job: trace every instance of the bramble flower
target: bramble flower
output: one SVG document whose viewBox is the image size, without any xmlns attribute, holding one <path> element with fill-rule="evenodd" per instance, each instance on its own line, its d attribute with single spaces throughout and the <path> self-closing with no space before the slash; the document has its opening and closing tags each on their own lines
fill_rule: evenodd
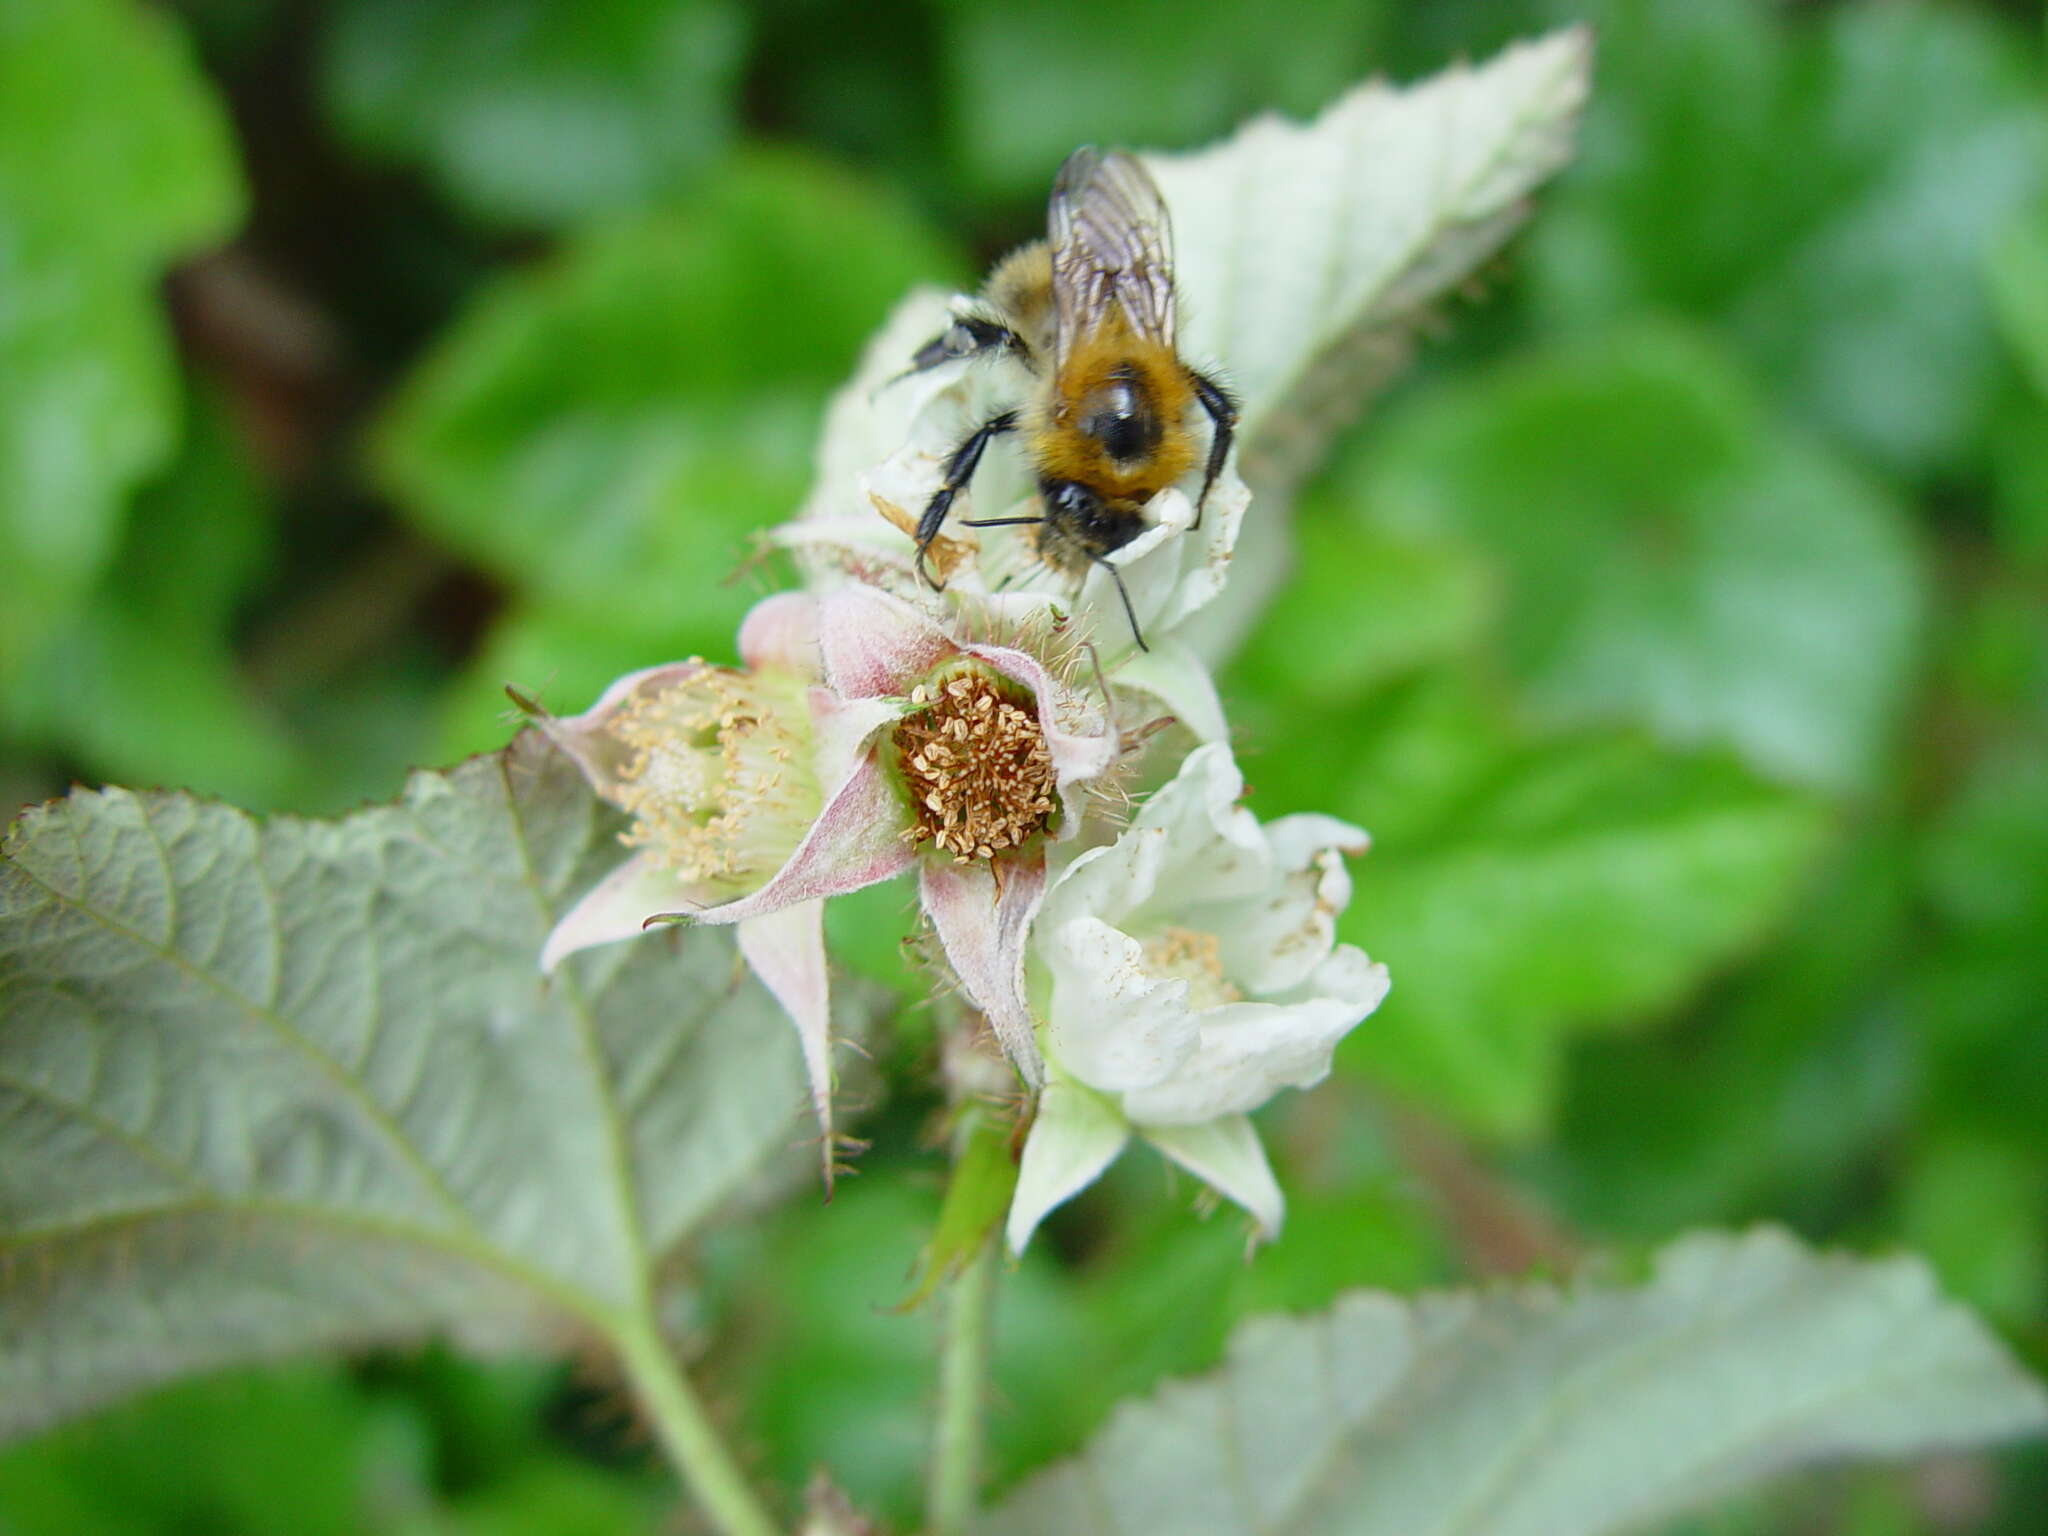
<svg viewBox="0 0 2048 1536">
<path fill-rule="evenodd" d="M 749 895 L 693 914 L 699 921 L 747 923 L 793 904 L 842 894 L 917 867 L 921 903 L 959 980 L 1029 1084 L 1040 1084 L 1043 1072 L 1023 991 L 1023 940 L 1044 889 L 1047 847 L 1079 830 L 1089 794 L 1115 763 L 1119 740 L 1106 712 L 1079 692 L 1070 679 L 1076 661 L 1051 627 L 1018 631 L 1015 645 L 967 641 L 914 603 L 854 582 L 816 598 L 817 642 L 824 683 L 810 694 L 827 788 L 815 820 L 779 871 Z"/>
<path fill-rule="evenodd" d="M 754 607 L 739 634 L 744 670 L 712 666 L 697 659 L 645 669 L 615 681 L 592 708 L 574 717 L 554 718 L 521 701 L 538 726 L 580 766 L 598 794 L 634 818 L 622 838 L 632 854 L 563 916 L 544 943 L 540 965 L 549 974 L 572 952 L 640 935 L 652 920 L 716 907 L 756 890 L 784 866 L 814 822 L 823 801 L 818 757 L 816 604 L 803 594 L 778 594 Z M 830 1172 L 829 988 L 822 934 L 822 902 L 791 903 L 741 923 L 736 934 L 744 958 L 791 1018 L 798 1032 Z"/>
<path fill-rule="evenodd" d="M 1388 989 L 1387 973 L 1354 946 L 1335 944 L 1335 920 L 1351 896 L 1342 855 L 1365 851 L 1365 834 L 1329 817 L 1295 814 L 1265 825 L 1237 804 L 1244 784 L 1227 748 L 1214 742 L 1192 751 L 1173 780 L 1152 794 L 1116 842 L 1081 853 L 1054 880 L 1041 904 L 1031 938 L 1032 999 L 1038 1005 L 1050 1077 L 1026 1145 L 1008 1227 L 1010 1246 L 1020 1251 L 1044 1214 L 1096 1178 L 1136 1132 L 1248 1210 L 1269 1238 L 1279 1230 L 1283 1202 L 1247 1115 L 1283 1088 L 1311 1086 L 1327 1074 L 1336 1042 L 1376 1007 Z"/>
</svg>

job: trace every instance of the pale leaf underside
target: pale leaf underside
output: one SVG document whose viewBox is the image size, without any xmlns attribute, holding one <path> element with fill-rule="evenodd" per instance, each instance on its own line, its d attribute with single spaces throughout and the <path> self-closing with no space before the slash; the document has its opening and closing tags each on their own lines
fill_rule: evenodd
<svg viewBox="0 0 2048 1536">
<path fill-rule="evenodd" d="M 1840 1456 L 1905 1456 L 2048 1428 L 2048 1397 L 1969 1314 L 1940 1297 L 1925 1266 L 1912 1258 L 1872 1262 L 1814 1254 L 1782 1232 L 1765 1229 L 1745 1236 L 1693 1235 L 1665 1249 L 1648 1284 L 1628 1288 L 1599 1284 L 1401 1298 L 1358 1292 L 1313 1318 L 1258 1320 L 1239 1331 L 1220 1370 L 1124 1407 L 1082 1455 L 1030 1480 L 977 1529 L 984 1536 L 1174 1532 L 1179 1536 L 1584 1536 L 1621 1531 L 1775 1473 Z"/>
<path fill-rule="evenodd" d="M 554 918 L 621 856 L 615 825 L 569 762 L 530 734 L 500 753 L 413 780 L 401 802 L 328 823 L 253 818 L 184 796 L 84 791 L 23 818 L 0 866 L 0 1435 L 16 1434 L 181 1372 L 304 1349 L 457 1327 L 468 1337 L 526 1336 L 538 1320 L 589 1328 L 645 1324 L 662 1258 L 772 1157 L 800 1141 L 803 1080 L 792 1032 L 719 931 L 671 930 L 579 957 L 548 983 L 536 960 Z"/>
</svg>

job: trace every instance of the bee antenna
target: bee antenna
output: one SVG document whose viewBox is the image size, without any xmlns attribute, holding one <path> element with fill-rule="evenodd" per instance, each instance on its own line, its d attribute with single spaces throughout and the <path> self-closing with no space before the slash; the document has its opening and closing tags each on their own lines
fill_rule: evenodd
<svg viewBox="0 0 2048 1536">
<path fill-rule="evenodd" d="M 1145 642 L 1126 588 L 1119 570 L 1105 555 L 1091 555 L 1094 563 L 1108 570 L 1119 594 L 1135 641 L 1140 651 L 1149 653 L 1149 648 Z"/>
</svg>

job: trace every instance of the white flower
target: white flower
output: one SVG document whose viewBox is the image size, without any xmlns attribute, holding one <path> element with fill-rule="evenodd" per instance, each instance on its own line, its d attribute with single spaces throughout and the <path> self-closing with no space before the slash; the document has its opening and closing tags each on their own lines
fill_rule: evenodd
<svg viewBox="0 0 2048 1536">
<path fill-rule="evenodd" d="M 1242 779 L 1225 745 L 1213 742 L 1191 752 L 1175 778 L 1152 796 L 1115 843 L 1080 854 L 1048 887 L 1031 934 L 1032 986 L 1051 1078 L 1026 1145 L 1008 1228 L 1011 1247 L 1020 1250 L 1045 1213 L 1093 1180 L 1136 1132 L 1249 1210 L 1267 1237 L 1278 1231 L 1283 1203 L 1247 1115 L 1284 1087 L 1306 1087 L 1326 1076 L 1336 1042 L 1378 1005 L 1388 988 L 1387 973 L 1354 946 L 1335 944 L 1335 921 L 1351 894 L 1341 855 L 1365 850 L 1365 834 L 1329 817 L 1296 814 L 1264 826 L 1241 806 Z"/>
</svg>

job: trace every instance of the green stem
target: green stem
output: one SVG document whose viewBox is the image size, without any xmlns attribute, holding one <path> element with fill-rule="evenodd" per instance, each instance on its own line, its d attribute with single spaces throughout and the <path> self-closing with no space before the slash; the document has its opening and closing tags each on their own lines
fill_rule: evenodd
<svg viewBox="0 0 2048 1536">
<path fill-rule="evenodd" d="M 991 1313 L 997 1263 L 997 1235 L 992 1231 L 958 1273 L 946 1299 L 940 1357 L 939 1402 L 926 1513 L 930 1536 L 961 1536 L 969 1527 L 977 1506 L 980 1482 L 982 1430 L 991 1336 Z"/>
<path fill-rule="evenodd" d="M 778 1536 L 778 1528 L 752 1492 L 698 1395 L 680 1369 L 668 1345 L 651 1323 L 636 1321 L 622 1325 L 613 1336 L 627 1372 L 668 1453 L 714 1527 L 725 1536 Z"/>
</svg>

